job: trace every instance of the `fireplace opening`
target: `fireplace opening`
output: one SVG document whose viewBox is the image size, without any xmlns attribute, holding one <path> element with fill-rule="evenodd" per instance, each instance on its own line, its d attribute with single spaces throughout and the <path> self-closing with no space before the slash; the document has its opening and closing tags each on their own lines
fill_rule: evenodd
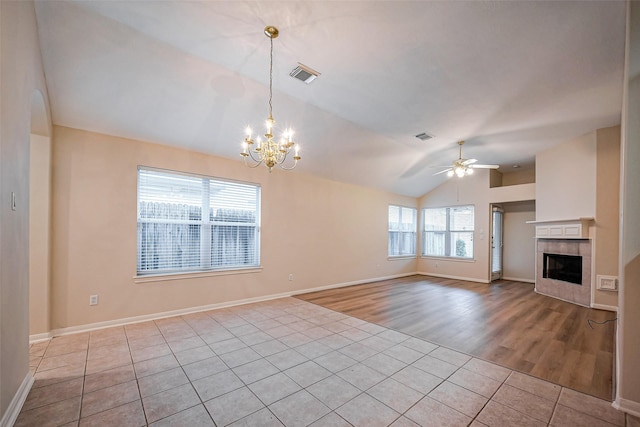
<svg viewBox="0 0 640 427">
<path fill-rule="evenodd" d="M 553 279 L 560 280 L 571 283 L 581 285 L 582 283 L 582 256 L 566 255 L 544 253 L 543 266 L 543 277 Z"/>
</svg>

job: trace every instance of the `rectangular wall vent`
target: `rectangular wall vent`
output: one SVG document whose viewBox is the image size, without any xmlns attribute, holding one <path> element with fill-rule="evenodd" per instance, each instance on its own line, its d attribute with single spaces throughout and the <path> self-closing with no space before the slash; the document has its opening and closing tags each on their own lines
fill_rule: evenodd
<svg viewBox="0 0 640 427">
<path fill-rule="evenodd" d="M 423 141 L 426 141 L 430 139 L 434 138 L 434 136 L 425 132 L 415 135 L 415 137 Z"/>
<path fill-rule="evenodd" d="M 597 275 L 596 286 L 597 290 L 616 291 L 617 289 L 617 277 L 611 276 Z"/>
<path fill-rule="evenodd" d="M 318 72 L 300 63 L 297 64 L 299 65 L 290 72 L 290 76 L 291 76 L 305 83 L 305 84 L 309 84 L 318 77 L 321 73 Z"/>
</svg>

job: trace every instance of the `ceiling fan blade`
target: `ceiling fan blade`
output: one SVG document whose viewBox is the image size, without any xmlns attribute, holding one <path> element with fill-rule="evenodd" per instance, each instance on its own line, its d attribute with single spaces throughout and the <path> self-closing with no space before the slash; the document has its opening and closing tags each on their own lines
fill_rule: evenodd
<svg viewBox="0 0 640 427">
<path fill-rule="evenodd" d="M 492 169 L 498 169 L 499 167 L 499 165 L 492 165 L 476 164 L 472 164 L 474 165 L 469 165 L 470 168 L 475 168 Z"/>
<path fill-rule="evenodd" d="M 463 165 L 469 165 L 473 164 L 477 162 L 477 159 L 467 159 L 462 162 Z"/>
<path fill-rule="evenodd" d="M 433 176 L 434 176 L 444 173 L 448 172 L 454 169 L 450 168 L 448 168 L 433 174 Z"/>
</svg>

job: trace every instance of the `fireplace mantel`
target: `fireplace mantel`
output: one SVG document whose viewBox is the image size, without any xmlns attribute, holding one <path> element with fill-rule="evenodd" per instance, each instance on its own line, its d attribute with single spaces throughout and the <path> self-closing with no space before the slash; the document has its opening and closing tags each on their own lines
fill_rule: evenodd
<svg viewBox="0 0 640 427">
<path fill-rule="evenodd" d="M 589 239 L 589 224 L 595 220 L 591 217 L 581 217 L 583 218 L 571 219 L 551 220 L 531 221 L 527 221 L 528 224 L 536 224 L 536 230 L 535 237 L 539 239 Z"/>
</svg>

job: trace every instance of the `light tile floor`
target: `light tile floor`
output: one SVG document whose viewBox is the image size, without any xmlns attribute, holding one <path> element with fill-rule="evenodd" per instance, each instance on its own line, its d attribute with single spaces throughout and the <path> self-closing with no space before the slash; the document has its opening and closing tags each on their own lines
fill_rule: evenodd
<svg viewBox="0 0 640 427">
<path fill-rule="evenodd" d="M 625 417 L 608 402 L 549 383 L 413 337 L 293 298 L 275 300 L 58 337 L 30 346 L 30 365 L 36 380 L 17 421 L 16 426 L 280 426 L 534 426 L 625 426 Z"/>
</svg>

